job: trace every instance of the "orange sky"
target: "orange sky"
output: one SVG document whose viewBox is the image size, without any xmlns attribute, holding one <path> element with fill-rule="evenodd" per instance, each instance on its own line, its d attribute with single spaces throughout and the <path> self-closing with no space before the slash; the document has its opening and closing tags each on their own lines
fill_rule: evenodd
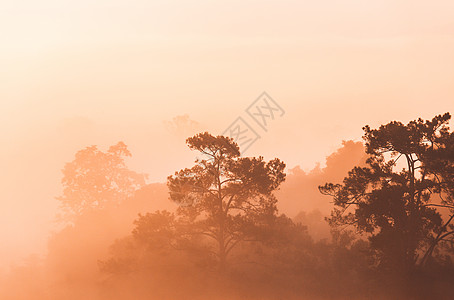
<svg viewBox="0 0 454 300">
<path fill-rule="evenodd" d="M 169 132 L 162 122 L 187 113 L 204 129 L 220 134 L 263 91 L 267 91 L 286 111 L 248 151 L 248 155 L 263 155 L 267 158 L 279 157 L 291 167 L 299 165 L 307 171 L 340 146 L 343 139 L 361 140 L 361 127 L 366 124 L 374 126 L 395 119 L 406 121 L 419 117 L 428 118 L 447 111 L 454 112 L 454 2 L 400 1 L 314 1 L 310 4 L 302 1 L 121 1 L 18 1 L 0 1 L 0 136 L 2 143 L 0 150 L 0 265 L 8 264 L 29 253 L 45 249 L 47 234 L 52 227 L 57 204 L 55 198 L 59 193 L 60 170 L 76 151 L 88 145 L 98 144 L 102 149 L 122 139 L 129 147 L 134 157 L 130 161 L 131 168 L 150 174 L 150 181 L 163 181 L 167 175 L 189 164 L 192 156 L 184 145 L 183 137 Z"/>
</svg>

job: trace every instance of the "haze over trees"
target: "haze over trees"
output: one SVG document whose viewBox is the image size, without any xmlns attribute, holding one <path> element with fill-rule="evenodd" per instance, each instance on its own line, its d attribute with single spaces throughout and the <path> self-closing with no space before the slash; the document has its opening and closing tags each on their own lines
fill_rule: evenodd
<svg viewBox="0 0 454 300">
<path fill-rule="evenodd" d="M 123 142 L 120 142 L 112 146 L 105 152 L 101 151 L 95 146 L 91 146 L 77 152 L 73 161 L 66 164 L 62 171 L 63 173 L 62 183 L 63 187 L 63 194 L 57 198 L 60 201 L 62 210 L 67 218 L 76 218 L 88 211 L 99 210 L 105 209 L 107 206 L 118 205 L 133 196 L 134 192 L 144 186 L 146 176 L 135 172 L 128 169 L 125 164 L 124 158 L 132 155 Z"/>
<path fill-rule="evenodd" d="M 450 200 L 452 195 L 450 178 L 443 174 L 449 174 L 452 170 L 452 134 L 447 126 L 451 115 L 445 113 L 427 121 L 419 119 L 405 125 L 399 122 L 392 122 L 374 130 L 368 126 L 364 127 L 365 135 L 366 152 L 369 156 L 366 167 L 355 167 L 344 180 L 342 184 L 326 184 L 320 188 L 322 193 L 333 196 L 335 207 L 329 220 L 333 226 L 353 225 L 361 232 L 368 233 L 372 248 L 378 251 L 380 257 L 378 264 L 398 270 L 412 270 L 417 263 L 424 264 L 430 257 L 441 236 L 448 237 L 447 231 L 452 219 L 450 214 L 446 221 L 441 220 L 443 212 L 436 208 L 453 209 Z M 421 260 L 419 251 L 426 251 Z"/>
<path fill-rule="evenodd" d="M 364 144 L 347 140 L 340 149 L 327 158 L 326 167 L 318 167 L 307 173 L 297 167 L 286 173 L 284 162 L 277 158 L 268 160 L 262 157 L 243 157 L 236 143 L 230 138 L 203 132 L 186 139 L 187 146 L 200 154 L 195 162 L 168 176 L 167 183 L 146 184 L 146 176 L 129 169 L 126 160 L 131 154 L 125 144 L 120 142 L 103 151 L 94 145 L 76 152 L 75 159 L 64 166 L 60 201 L 64 227 L 50 238 L 48 256 L 42 261 L 31 259 L 27 266 L 17 269 L 6 279 L 0 294 L 5 299 L 296 299 L 450 299 L 453 294 L 454 266 L 452 262 L 454 251 L 454 134 L 447 125 L 451 117 L 448 113 L 429 120 L 417 119 L 406 124 L 394 121 L 374 129 L 369 126 L 364 127 Z M 312 198 L 322 203 L 319 210 L 302 211 L 296 208 L 305 206 Z M 21 293 L 13 293 L 19 282 L 23 283 Z M 330 215 L 326 214 L 326 207 L 330 207 Z"/>
</svg>

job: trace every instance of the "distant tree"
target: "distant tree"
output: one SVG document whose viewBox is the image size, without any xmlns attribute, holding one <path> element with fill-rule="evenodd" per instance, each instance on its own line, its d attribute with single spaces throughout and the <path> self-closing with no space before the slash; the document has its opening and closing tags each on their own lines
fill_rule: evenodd
<svg viewBox="0 0 454 300">
<path fill-rule="evenodd" d="M 164 250 L 173 247 L 172 243 L 175 239 L 176 233 L 176 221 L 174 215 L 167 211 L 157 211 L 153 213 L 148 213 L 144 215 L 140 214 L 138 219 L 134 221 L 135 228 L 132 232 L 134 238 L 138 240 L 152 248 Z"/>
<path fill-rule="evenodd" d="M 444 232 L 441 215 L 436 209 L 434 193 L 440 194 L 444 184 L 437 179 L 437 174 L 444 174 L 449 178 L 450 171 L 445 166 L 445 160 L 437 165 L 432 164 L 440 157 L 434 151 L 440 148 L 449 134 L 448 122 L 451 116 L 447 113 L 426 121 L 420 119 L 404 124 L 394 121 L 373 130 L 368 126 L 364 127 L 366 147 L 366 152 L 369 156 L 366 167 L 356 167 L 348 173 L 342 184 L 327 183 L 319 188 L 322 193 L 333 197 L 335 207 L 329 220 L 332 226 L 353 225 L 360 231 L 369 233 L 371 246 L 380 253 L 380 265 L 408 270 L 414 266 L 418 258 L 418 251 L 428 247 L 430 242 L 434 240 L 439 232 Z"/>
<path fill-rule="evenodd" d="M 164 124 L 167 130 L 178 137 L 184 137 L 184 138 L 197 132 L 201 125 L 197 122 L 191 119 L 189 115 L 185 114 L 186 115 L 180 115 L 173 118 L 172 121 L 164 121 Z"/>
<path fill-rule="evenodd" d="M 101 151 L 95 146 L 91 146 L 77 152 L 73 161 L 66 164 L 62 171 L 63 173 L 62 183 L 63 187 L 63 194 L 57 198 L 60 202 L 66 220 L 73 220 L 84 213 L 91 210 L 98 209 L 102 209 L 109 205 L 116 205 L 132 196 L 136 190 L 145 185 L 145 175 L 137 173 L 128 169 L 123 158 L 132 156 L 124 142 L 120 142 L 112 146 L 105 152 Z"/>
<path fill-rule="evenodd" d="M 194 233 L 196 231 L 195 224 L 189 224 L 174 214 L 164 210 L 165 211 L 156 211 L 152 213 L 139 214 L 139 218 L 134 221 L 135 226 L 132 232 L 132 237 L 137 246 L 144 248 L 150 257 L 158 255 L 162 258 L 166 256 L 186 257 L 193 266 L 202 266 L 213 265 L 213 257 L 205 255 L 210 251 L 210 246 L 205 243 L 202 236 Z"/>
<path fill-rule="evenodd" d="M 268 162 L 264 161 L 263 157 L 253 158 L 240 156 L 239 146 L 231 139 L 223 136 L 213 136 L 208 133 L 201 133 L 187 139 L 187 143 L 190 149 L 199 151 L 205 159 L 197 159 L 194 167 L 184 169 L 168 177 L 169 197 L 180 205 L 177 211 L 180 224 L 186 224 L 187 234 L 199 234 L 205 236 L 216 245 L 213 252 L 218 260 L 220 271 L 225 270 L 227 257 L 234 247 L 242 241 L 251 240 L 259 240 L 263 237 L 262 232 L 258 228 L 276 217 L 276 200 L 273 193 L 285 179 L 285 164 L 278 159 L 274 159 Z"/>
<path fill-rule="evenodd" d="M 116 240 L 110 247 L 111 257 L 106 260 L 102 260 L 98 262 L 100 269 L 108 273 L 115 274 L 134 272 L 145 269 L 153 269 L 159 264 L 167 264 L 176 263 L 169 261 L 175 258 L 175 255 L 179 247 L 178 244 L 180 241 L 178 237 L 177 228 L 178 224 L 173 213 L 166 211 L 156 211 L 153 213 L 139 214 L 139 218 L 134 221 L 135 226 L 131 235 L 124 238 Z M 159 263 L 155 261 L 159 259 Z"/>
</svg>

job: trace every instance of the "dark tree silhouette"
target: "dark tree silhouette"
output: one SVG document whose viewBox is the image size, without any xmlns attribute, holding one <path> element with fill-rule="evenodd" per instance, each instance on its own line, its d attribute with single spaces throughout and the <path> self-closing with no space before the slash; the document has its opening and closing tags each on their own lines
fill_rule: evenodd
<svg viewBox="0 0 454 300">
<path fill-rule="evenodd" d="M 432 177 L 435 183 L 432 189 L 433 193 L 439 197 L 437 203 L 431 203 L 427 206 L 435 207 L 441 210 L 445 210 L 448 216 L 434 238 L 432 239 L 429 247 L 425 253 L 422 260 L 422 264 L 426 264 L 430 259 L 437 245 L 442 244 L 453 250 L 454 240 L 454 227 L 453 223 L 454 215 L 454 132 L 449 133 L 449 128 L 445 126 L 440 130 L 439 134 L 429 141 L 430 145 L 422 158 L 423 163 L 422 167 L 425 173 Z"/>
<path fill-rule="evenodd" d="M 136 190 L 145 185 L 145 175 L 137 173 L 128 169 L 125 164 L 124 158 L 131 155 L 124 142 L 120 142 L 112 146 L 105 152 L 101 151 L 95 146 L 91 146 L 77 152 L 73 161 L 66 164 L 62 171 L 63 173 L 62 183 L 63 187 L 63 194 L 56 198 L 60 201 L 66 219 L 71 220 L 83 214 L 84 212 L 95 209 L 102 209 L 109 205 L 116 205 L 132 196 Z"/>
<path fill-rule="evenodd" d="M 213 136 L 208 133 L 201 133 L 187 139 L 187 143 L 190 149 L 198 151 L 204 155 L 204 159 L 197 159 L 194 167 L 184 169 L 168 177 L 168 186 L 171 199 L 180 204 L 177 212 L 180 222 L 187 224 L 189 229 L 188 233 L 204 235 L 214 242 L 215 246 L 213 252 L 217 258 L 220 270 L 225 271 L 227 257 L 234 247 L 243 240 L 256 240 L 260 238 L 258 227 L 272 219 L 277 215 L 276 200 L 273 193 L 285 179 L 285 164 L 276 158 L 266 163 L 263 158 L 240 157 L 239 147 L 232 139 L 222 136 Z"/>
<path fill-rule="evenodd" d="M 438 156 L 434 151 L 440 148 L 449 134 L 448 122 L 451 116 L 447 113 L 426 121 L 420 119 L 410 122 L 406 125 L 395 121 L 374 130 L 368 126 L 364 127 L 366 147 L 366 152 L 369 156 L 366 167 L 356 167 L 348 173 L 342 184 L 327 183 L 319 189 L 324 194 L 333 196 L 335 208 L 332 212 L 330 222 L 333 226 L 354 225 L 359 230 L 370 234 L 371 247 L 379 251 L 381 265 L 405 270 L 413 267 L 418 259 L 417 251 L 429 247 L 429 242 L 434 240 L 437 234 L 444 231 L 441 215 L 436 209 L 434 193 L 440 193 L 444 186 L 437 178 L 438 173 L 449 179 L 450 171 L 445 166 L 446 159 L 437 164 L 432 164 Z"/>
</svg>

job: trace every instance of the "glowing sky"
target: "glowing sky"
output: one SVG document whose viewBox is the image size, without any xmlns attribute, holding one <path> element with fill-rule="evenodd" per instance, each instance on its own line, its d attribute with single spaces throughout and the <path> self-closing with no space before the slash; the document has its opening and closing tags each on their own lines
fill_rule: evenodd
<svg viewBox="0 0 454 300">
<path fill-rule="evenodd" d="M 0 139 L 0 241 L 0 265 L 32 252 L 45 250 L 46 237 L 52 227 L 57 204 L 54 198 L 59 192 L 60 169 L 81 148 L 93 144 L 104 148 L 123 139 L 135 156 L 129 162 L 133 169 L 149 173 L 151 181 L 163 181 L 167 175 L 189 163 L 191 158 L 181 136 L 169 133 L 162 122 L 187 113 L 204 129 L 220 134 L 265 89 L 286 111 L 250 149 L 247 155 L 263 155 L 267 158 L 279 157 L 291 167 L 298 165 L 309 170 L 341 145 L 343 139 L 361 140 L 361 127 L 367 124 L 374 126 L 396 119 L 406 121 L 419 117 L 426 118 L 449 111 L 454 114 L 454 1 L 448 1 L 322 1 L 173 1 L 10 1 L 0 0 Z"/>
</svg>

